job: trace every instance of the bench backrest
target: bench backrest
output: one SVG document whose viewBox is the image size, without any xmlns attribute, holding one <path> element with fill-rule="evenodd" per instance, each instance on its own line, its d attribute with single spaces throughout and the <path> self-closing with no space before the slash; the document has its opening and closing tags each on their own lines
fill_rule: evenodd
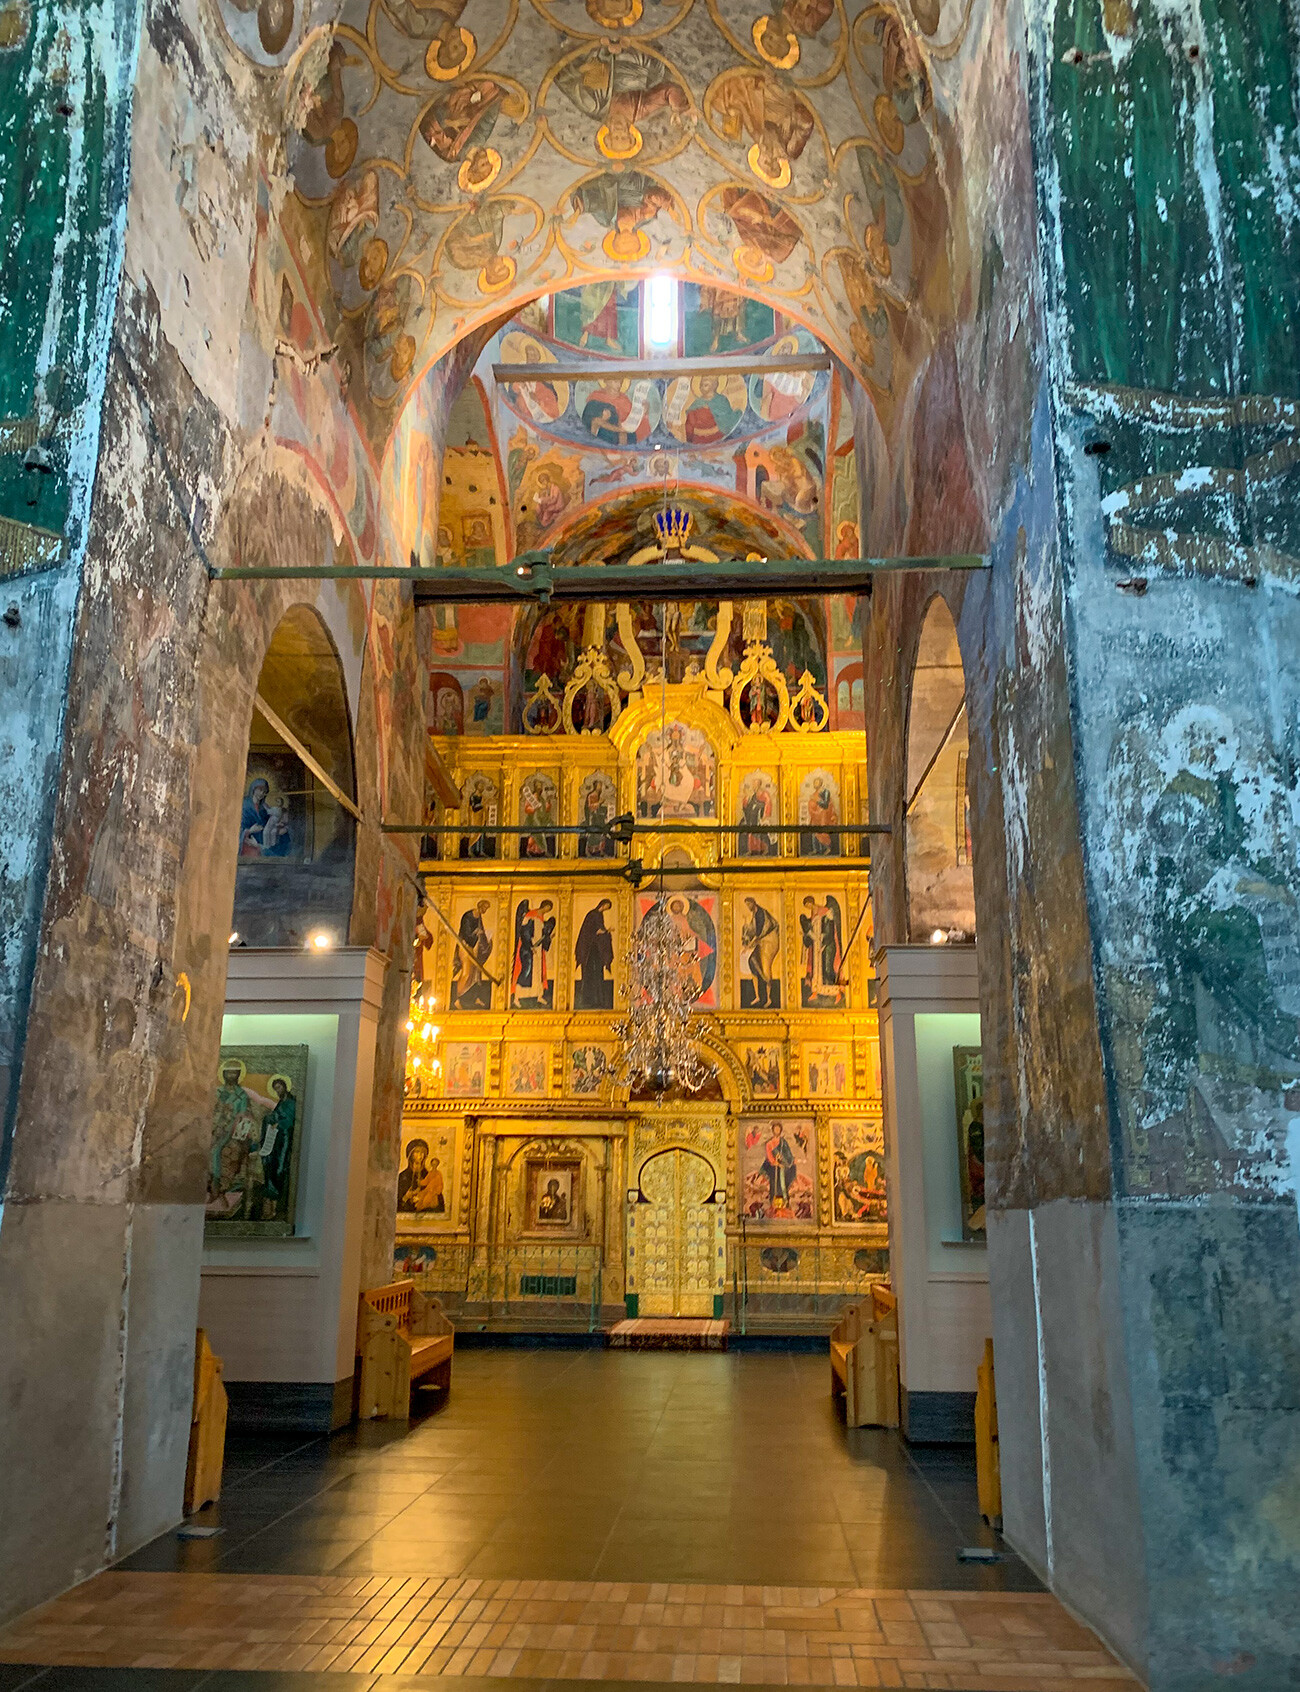
<svg viewBox="0 0 1300 1692">
<path fill-rule="evenodd" d="M 403 1280 L 380 1287 L 365 1290 L 362 1295 L 366 1303 L 382 1315 L 396 1316 L 399 1330 L 409 1335 L 411 1300 L 414 1282 Z"/>
</svg>

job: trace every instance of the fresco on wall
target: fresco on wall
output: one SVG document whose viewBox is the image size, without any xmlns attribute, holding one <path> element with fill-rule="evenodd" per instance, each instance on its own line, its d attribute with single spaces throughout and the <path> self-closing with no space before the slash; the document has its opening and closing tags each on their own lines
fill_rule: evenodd
<svg viewBox="0 0 1300 1692">
<path fill-rule="evenodd" d="M 773 339 L 780 327 L 779 316 L 771 306 L 732 290 L 687 281 L 681 286 L 682 353 L 688 357 L 705 357 L 726 352 L 758 350 Z"/>
<path fill-rule="evenodd" d="M 805 826 L 799 836 L 799 855 L 806 857 L 823 857 L 840 856 L 841 838 L 838 826 L 842 820 L 839 783 L 835 776 L 824 770 L 818 770 L 805 777 L 800 786 L 798 806 L 798 822 Z"/>
<path fill-rule="evenodd" d="M 717 1010 L 719 1003 L 718 968 L 718 921 L 719 899 L 717 894 L 690 894 L 669 892 L 663 897 L 668 913 L 677 931 L 679 943 L 678 964 L 679 980 L 698 1010 Z M 657 894 L 637 894 L 637 927 L 658 900 Z"/>
<path fill-rule="evenodd" d="M 555 781 L 543 772 L 533 772 L 524 778 L 519 793 L 519 819 L 521 830 L 518 850 L 521 859 L 555 858 L 557 854 L 558 837 L 553 831 L 559 820 L 559 802 Z"/>
<path fill-rule="evenodd" d="M 779 1098 L 783 1092 L 783 1052 L 779 1042 L 764 1042 L 753 1044 L 743 1043 L 736 1047 L 754 1098 Z"/>
<path fill-rule="evenodd" d="M 737 822 L 743 826 L 737 837 L 736 855 L 740 857 L 775 857 L 780 855 L 780 836 L 766 830 L 763 825 L 780 822 L 779 793 L 776 778 L 770 771 L 749 771 L 740 783 L 737 802 Z"/>
<path fill-rule="evenodd" d="M 496 929 L 496 908 L 493 900 L 479 895 L 465 895 L 454 901 L 451 922 L 459 943 L 453 945 L 450 968 L 449 1006 L 453 1010 L 490 1010 L 492 1005 L 492 977 L 499 974 L 494 965 Z"/>
<path fill-rule="evenodd" d="M 462 734 L 464 726 L 464 699 L 462 686 L 457 676 L 444 672 L 432 672 L 429 681 L 430 712 L 429 727 L 434 734 L 451 737 Z"/>
<path fill-rule="evenodd" d="M 455 1227 L 458 1215 L 457 1195 L 460 1160 L 461 1125 L 440 1123 L 435 1119 L 408 1119 L 403 1120 L 397 1188 L 397 1226 L 406 1233 Z"/>
<path fill-rule="evenodd" d="M 700 730 L 678 721 L 651 732 L 637 754 L 636 767 L 637 816 L 644 819 L 709 818 L 716 816 L 716 756 L 705 734 Z"/>
<path fill-rule="evenodd" d="M 210 1148 L 204 1230 L 206 1237 L 284 1237 L 294 1234 L 297 1207 L 303 1107 L 307 1081 L 308 1046 L 221 1046 Z"/>
<path fill-rule="evenodd" d="M 830 1120 L 828 1128 L 831 1138 L 832 1220 L 834 1225 L 853 1225 L 884 1222 L 887 1218 L 884 1139 L 882 1122 L 878 1119 L 837 1119 Z"/>
<path fill-rule="evenodd" d="M 779 1118 L 741 1119 L 738 1124 L 740 1149 L 741 1212 L 748 1223 L 812 1222 L 816 1215 L 816 1162 L 814 1126 L 810 1120 L 787 1120 Z"/>
<path fill-rule="evenodd" d="M 576 350 L 635 357 L 641 353 L 641 288 L 639 283 L 607 280 L 561 291 L 550 299 L 551 317 L 550 332 L 555 340 Z"/>
<path fill-rule="evenodd" d="M 803 1048 L 804 1091 L 809 1098 L 843 1097 L 853 1092 L 852 1057 L 851 1047 L 843 1042 L 805 1042 Z"/>
<path fill-rule="evenodd" d="M 752 889 L 746 885 L 733 901 L 733 918 L 735 925 L 735 956 L 737 960 L 736 1003 L 741 1010 L 777 1010 L 782 1003 L 782 911 L 780 890 L 775 888 Z"/>
<path fill-rule="evenodd" d="M 839 1008 L 845 1004 L 847 989 L 841 978 L 843 961 L 843 918 L 840 900 L 832 893 L 803 894 L 799 899 L 801 1007 L 806 1010 L 823 1010 Z"/>
<path fill-rule="evenodd" d="M 241 863 L 260 860 L 304 862 L 312 858 L 312 779 L 299 757 L 289 750 L 266 750 L 250 747 L 240 821 L 239 856 Z"/>
<path fill-rule="evenodd" d="M 554 978 L 552 956 L 557 921 L 554 900 L 539 894 L 519 899 L 515 905 L 513 929 L 513 950 L 510 979 L 509 1008 L 515 1011 L 533 1011 L 550 1010 L 554 1002 Z"/>
<path fill-rule="evenodd" d="M 574 968 L 572 1003 L 574 1011 L 612 1010 L 614 1005 L 614 986 L 613 971 L 615 951 L 616 912 L 613 900 L 610 896 L 577 894 L 573 906 Z"/>
</svg>

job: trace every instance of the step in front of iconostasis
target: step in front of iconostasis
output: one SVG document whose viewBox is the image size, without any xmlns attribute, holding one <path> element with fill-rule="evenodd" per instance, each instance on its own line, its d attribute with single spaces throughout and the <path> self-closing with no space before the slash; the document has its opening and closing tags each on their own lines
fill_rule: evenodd
<svg viewBox="0 0 1300 1692">
<path fill-rule="evenodd" d="M 609 1347 L 616 1349 L 713 1351 L 726 1351 L 730 1325 L 729 1321 L 698 1318 L 643 1317 L 628 1319 L 618 1323 L 608 1332 Z"/>
</svg>

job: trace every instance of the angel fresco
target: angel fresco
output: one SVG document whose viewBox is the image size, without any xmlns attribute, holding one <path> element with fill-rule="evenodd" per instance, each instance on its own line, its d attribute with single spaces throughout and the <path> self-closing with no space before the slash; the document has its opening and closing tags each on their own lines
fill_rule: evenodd
<svg viewBox="0 0 1300 1692">
<path fill-rule="evenodd" d="M 834 895 L 826 894 L 819 900 L 810 895 L 803 896 L 799 920 L 801 935 L 801 1008 L 818 1010 L 842 1007 L 845 999 L 845 989 L 840 979 L 843 954 L 842 916 L 840 903 Z"/>
<path fill-rule="evenodd" d="M 602 155 L 617 160 L 632 158 L 643 149 L 645 131 L 665 114 L 671 128 L 679 126 L 691 103 L 686 89 L 670 74 L 665 64 L 653 55 L 629 48 L 613 51 L 603 43 L 560 66 L 554 81 L 578 113 L 599 123 L 595 141 Z"/>
<path fill-rule="evenodd" d="M 712 98 L 710 121 L 725 140 L 740 141 L 746 135 L 751 142 L 747 157 L 752 172 L 771 187 L 784 188 L 790 184 L 793 162 L 801 157 L 815 129 L 814 113 L 806 100 L 793 89 L 770 75 L 759 71 L 739 71 L 727 76 Z"/>
<path fill-rule="evenodd" d="M 643 227 L 662 211 L 673 212 L 673 195 L 666 187 L 638 170 L 619 173 L 606 172 L 578 184 L 569 196 L 573 216 L 587 215 L 608 232 L 601 246 L 608 256 L 618 261 L 629 262 L 641 259 L 648 253 L 650 244 Z"/>
</svg>

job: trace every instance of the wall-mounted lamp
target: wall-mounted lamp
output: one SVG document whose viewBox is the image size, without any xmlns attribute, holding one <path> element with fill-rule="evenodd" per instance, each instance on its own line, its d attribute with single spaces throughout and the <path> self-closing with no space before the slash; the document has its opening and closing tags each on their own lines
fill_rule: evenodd
<svg viewBox="0 0 1300 1692">
<path fill-rule="evenodd" d="M 318 930 L 311 935 L 308 943 L 310 948 L 319 951 L 324 951 L 332 948 L 334 941 L 334 936 L 325 930 Z"/>
</svg>

